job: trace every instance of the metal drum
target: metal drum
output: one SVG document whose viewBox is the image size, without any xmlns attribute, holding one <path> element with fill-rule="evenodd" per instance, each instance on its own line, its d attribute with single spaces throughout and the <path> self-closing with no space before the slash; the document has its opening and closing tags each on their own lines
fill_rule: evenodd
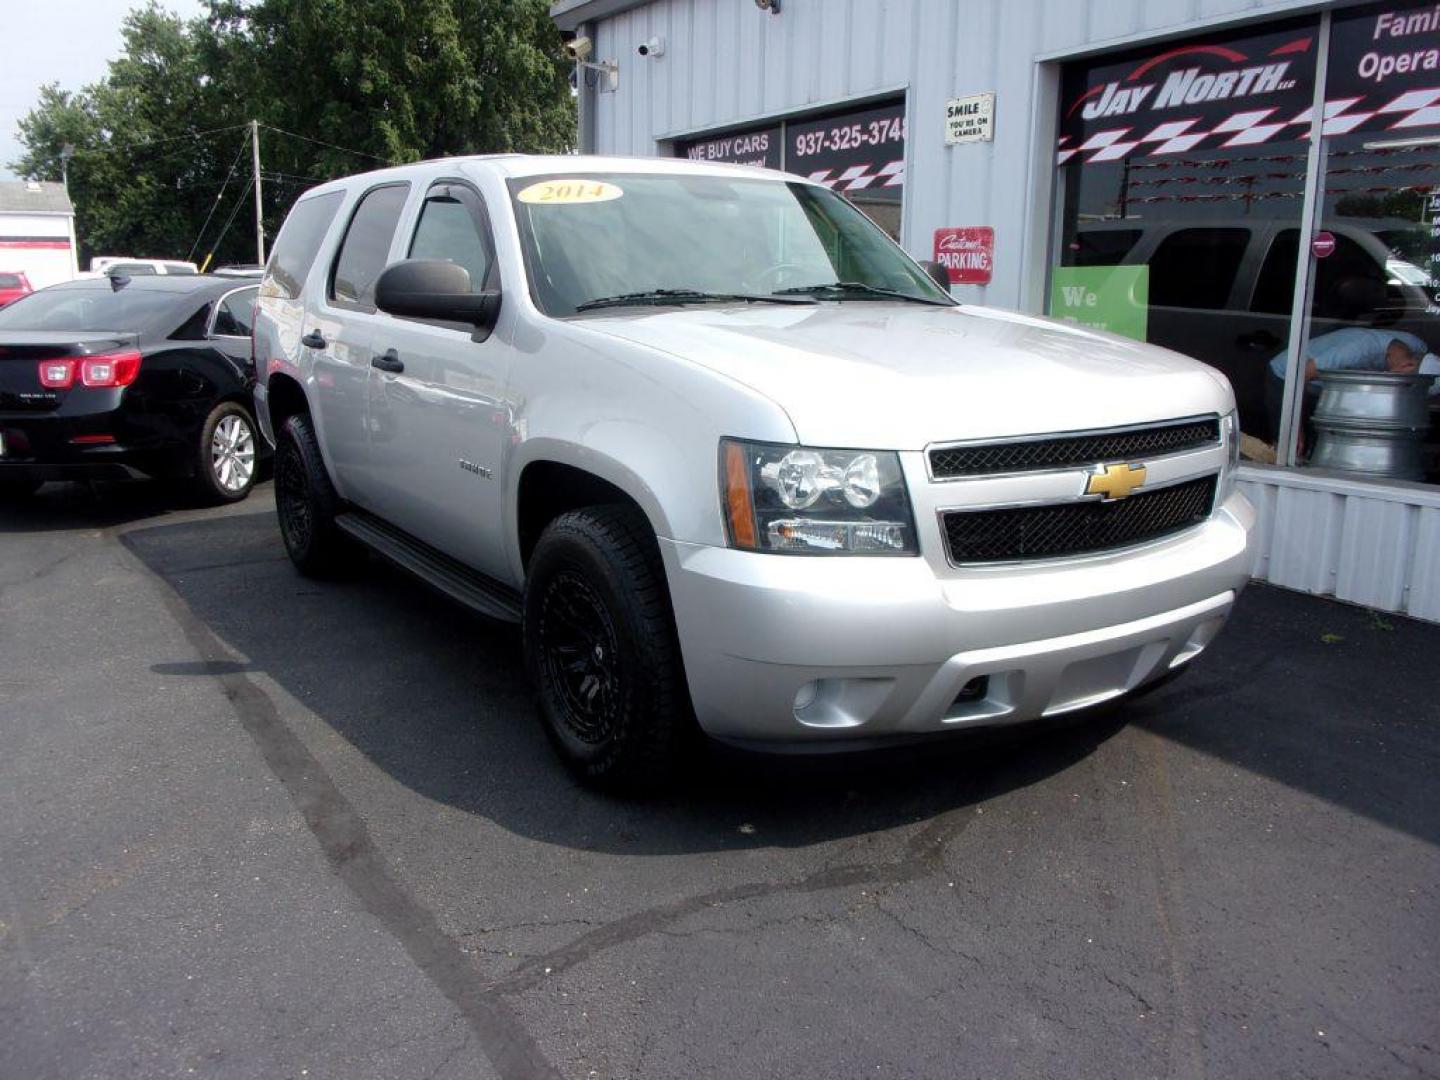
<svg viewBox="0 0 1440 1080">
<path fill-rule="evenodd" d="M 1375 477 L 1411 480 L 1424 479 L 1422 445 L 1430 424 L 1427 402 L 1428 389 L 1435 376 L 1364 371 L 1331 371 L 1317 377 L 1322 389 L 1312 419 L 1317 435 L 1310 466 Z"/>
</svg>

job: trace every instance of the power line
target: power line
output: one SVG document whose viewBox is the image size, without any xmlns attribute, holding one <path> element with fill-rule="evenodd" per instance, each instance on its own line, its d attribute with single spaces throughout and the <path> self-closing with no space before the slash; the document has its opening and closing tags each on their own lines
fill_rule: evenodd
<svg viewBox="0 0 1440 1080">
<path fill-rule="evenodd" d="M 206 260 L 207 266 L 210 258 L 219 247 L 222 242 L 241 207 L 245 204 L 247 198 L 253 186 L 254 178 L 252 177 L 246 185 L 215 241 L 211 246 L 209 254 Z"/>
<path fill-rule="evenodd" d="M 248 135 L 242 141 L 238 151 L 204 222 L 186 258 L 187 261 L 191 260 L 209 224 L 212 219 L 235 172 L 240 160 L 248 146 L 249 140 Z"/>
<path fill-rule="evenodd" d="M 184 134 L 123 145 L 100 148 L 76 148 L 74 156 L 91 155 L 99 155 L 131 151 L 182 140 L 198 138 L 248 127 L 248 124 L 240 124 L 194 132 L 189 132 Z"/>
<path fill-rule="evenodd" d="M 275 171 L 265 171 L 263 175 L 268 179 L 272 179 L 317 184 L 330 182 L 334 177 L 326 177 L 306 176 Z"/>
<path fill-rule="evenodd" d="M 261 122 L 260 126 L 270 131 L 316 144 L 322 146 L 389 164 L 397 163 L 392 159 L 353 149 L 278 128 Z"/>
</svg>

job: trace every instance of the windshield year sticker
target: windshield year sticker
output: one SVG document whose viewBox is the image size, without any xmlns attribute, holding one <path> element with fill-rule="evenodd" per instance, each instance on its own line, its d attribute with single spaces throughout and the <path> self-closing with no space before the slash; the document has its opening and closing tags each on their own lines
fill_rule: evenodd
<svg viewBox="0 0 1440 1080">
<path fill-rule="evenodd" d="M 519 192 L 517 197 L 522 203 L 552 205 L 604 202 L 621 198 L 624 191 L 612 183 L 578 179 L 544 181 L 530 185 Z"/>
</svg>

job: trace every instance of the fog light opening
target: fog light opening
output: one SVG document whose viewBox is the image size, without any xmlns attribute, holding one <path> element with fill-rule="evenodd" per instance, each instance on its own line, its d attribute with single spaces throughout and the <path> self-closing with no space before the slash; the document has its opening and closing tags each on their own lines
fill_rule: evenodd
<svg viewBox="0 0 1440 1080">
<path fill-rule="evenodd" d="M 794 700 L 794 709 L 797 713 L 811 706 L 817 698 L 819 693 L 819 681 L 810 681 L 803 685 L 796 693 Z"/>
<path fill-rule="evenodd" d="M 980 675 L 971 679 L 964 684 L 954 700 L 954 704 L 961 705 L 981 700 L 988 696 L 989 684 L 989 675 Z"/>
</svg>

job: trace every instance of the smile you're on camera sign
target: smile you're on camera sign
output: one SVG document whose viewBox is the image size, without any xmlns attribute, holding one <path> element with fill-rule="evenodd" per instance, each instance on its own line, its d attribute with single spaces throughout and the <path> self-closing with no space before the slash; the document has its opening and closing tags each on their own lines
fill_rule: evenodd
<svg viewBox="0 0 1440 1080">
<path fill-rule="evenodd" d="M 985 92 L 949 100 L 946 107 L 946 119 L 945 140 L 949 145 L 980 141 L 990 141 L 993 137 L 993 122 L 995 98 L 994 92 Z"/>
</svg>

